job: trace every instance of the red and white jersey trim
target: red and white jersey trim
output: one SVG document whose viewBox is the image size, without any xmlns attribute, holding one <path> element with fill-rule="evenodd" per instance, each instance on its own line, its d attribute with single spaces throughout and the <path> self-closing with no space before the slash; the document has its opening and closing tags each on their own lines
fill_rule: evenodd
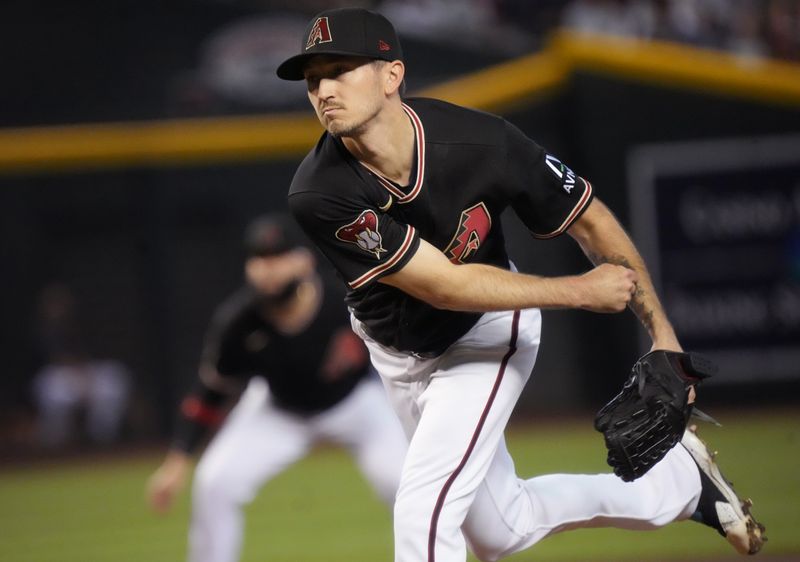
<svg viewBox="0 0 800 562">
<path fill-rule="evenodd" d="M 582 212 L 589 201 L 590 201 L 593 189 L 590 182 L 582 178 L 580 178 L 584 183 L 586 187 L 579 201 L 567 217 L 557 229 L 547 234 L 543 234 L 531 233 L 535 238 L 546 239 L 555 237 L 563 233 L 571 225 L 578 215 Z"/>
<path fill-rule="evenodd" d="M 402 107 L 410 119 L 415 131 L 417 161 L 416 164 L 416 175 L 411 190 L 406 194 L 392 182 L 387 179 L 378 172 L 362 162 L 362 165 L 366 168 L 376 177 L 380 184 L 384 187 L 396 198 L 398 203 L 402 204 L 410 202 L 415 199 L 420 192 L 424 181 L 425 165 L 425 139 L 424 128 L 420 119 L 416 113 L 407 105 L 403 103 Z"/>
<path fill-rule="evenodd" d="M 402 244 L 392 257 L 382 264 L 370 270 L 354 280 L 348 283 L 352 289 L 358 289 L 392 267 L 399 262 L 411 246 L 416 231 L 413 226 L 407 225 L 407 231 Z"/>
</svg>

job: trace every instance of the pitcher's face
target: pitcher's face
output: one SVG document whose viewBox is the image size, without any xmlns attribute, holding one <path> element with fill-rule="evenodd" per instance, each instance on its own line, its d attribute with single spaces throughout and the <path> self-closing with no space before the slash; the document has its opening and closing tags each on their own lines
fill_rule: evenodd
<svg viewBox="0 0 800 562">
<path fill-rule="evenodd" d="M 330 134 L 341 137 L 353 136 L 363 132 L 371 120 L 380 112 L 384 99 L 384 94 L 382 77 L 383 65 L 365 57 L 321 55 L 311 59 L 304 69 L 304 73 L 308 89 L 308 97 L 321 123 Z"/>
</svg>

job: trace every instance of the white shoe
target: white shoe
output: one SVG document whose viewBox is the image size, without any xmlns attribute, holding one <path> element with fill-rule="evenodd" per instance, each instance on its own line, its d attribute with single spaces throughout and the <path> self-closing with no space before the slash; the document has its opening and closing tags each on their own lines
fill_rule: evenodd
<svg viewBox="0 0 800 562">
<path fill-rule="evenodd" d="M 702 486 L 701 496 L 693 519 L 716 529 L 740 554 L 756 554 L 767 539 L 763 534 L 766 527 L 756 521 L 750 511 L 752 500 L 740 500 L 730 484 L 722 474 L 715 460 L 716 453 L 712 453 L 696 434 L 696 426 L 690 426 L 684 433 L 681 443 L 691 455 L 699 468 Z"/>
</svg>

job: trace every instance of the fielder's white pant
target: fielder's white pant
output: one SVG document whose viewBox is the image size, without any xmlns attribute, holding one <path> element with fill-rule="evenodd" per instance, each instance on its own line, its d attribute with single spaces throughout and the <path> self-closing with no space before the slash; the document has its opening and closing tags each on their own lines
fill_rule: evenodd
<svg viewBox="0 0 800 562">
<path fill-rule="evenodd" d="M 652 529 L 691 515 L 696 507 L 701 489 L 699 473 L 690 455 L 681 447 L 677 447 L 644 477 L 627 484 L 612 474 L 584 475 L 553 474 L 526 480 L 518 478 L 504 440 L 503 431 L 534 365 L 540 341 L 541 315 L 537 309 L 520 311 L 485 314 L 475 327 L 439 357 L 429 360 L 389 350 L 368 337 L 357 320 L 352 321 L 357 332 L 364 338 L 410 441 L 395 505 L 395 562 L 464 562 L 467 544 L 479 559 L 492 562 L 526 548 L 549 535 L 565 530 L 586 527 L 610 526 L 631 529 Z"/>
<path fill-rule="evenodd" d="M 244 527 L 242 507 L 253 500 L 264 484 L 289 466 L 305 456 L 315 442 L 322 440 L 336 443 L 346 447 L 356 460 L 359 468 L 381 499 L 391 506 L 394 501 L 407 444 L 406 436 L 387 402 L 385 391 L 376 377 L 365 379 L 341 402 L 330 409 L 311 417 L 302 417 L 277 408 L 270 403 L 268 386 L 262 378 L 254 378 L 229 416 L 202 456 L 195 471 L 192 496 L 192 516 L 189 535 L 189 562 L 233 562 L 239 559 Z"/>
</svg>

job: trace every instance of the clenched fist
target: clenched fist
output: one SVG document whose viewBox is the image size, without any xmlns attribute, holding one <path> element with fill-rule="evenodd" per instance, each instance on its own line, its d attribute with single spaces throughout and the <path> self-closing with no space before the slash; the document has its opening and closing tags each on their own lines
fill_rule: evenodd
<svg viewBox="0 0 800 562">
<path fill-rule="evenodd" d="M 615 313 L 624 310 L 630 302 L 637 289 L 638 275 L 636 271 L 623 266 L 604 263 L 579 277 L 582 300 L 581 308 L 600 313 Z"/>
</svg>

